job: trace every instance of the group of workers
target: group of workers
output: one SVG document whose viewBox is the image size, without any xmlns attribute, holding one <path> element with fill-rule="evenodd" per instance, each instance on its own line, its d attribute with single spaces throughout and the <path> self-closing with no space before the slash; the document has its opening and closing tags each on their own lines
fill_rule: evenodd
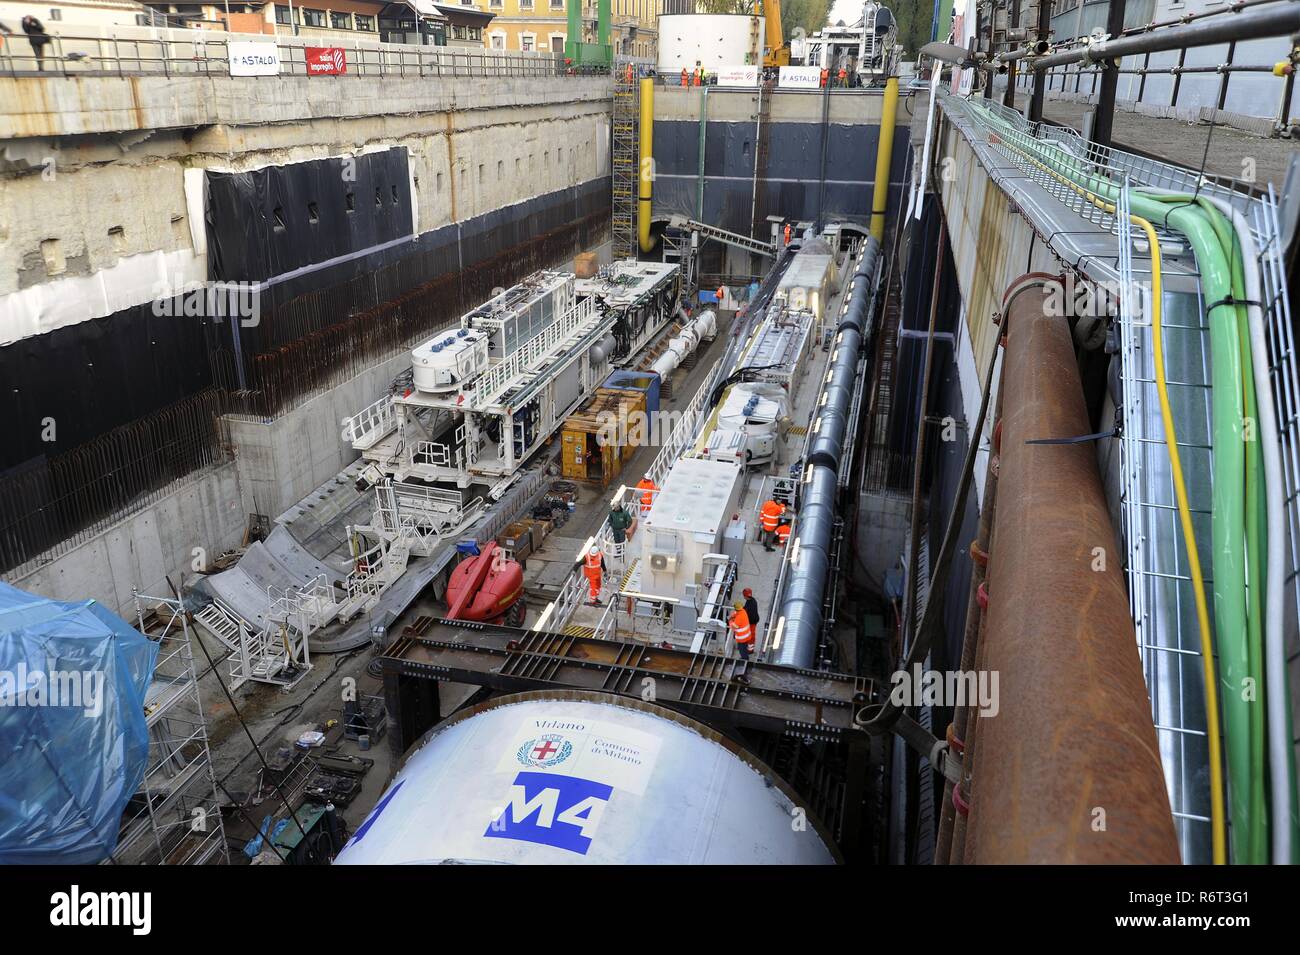
<svg viewBox="0 0 1300 955">
<path fill-rule="evenodd" d="M 749 660 L 755 646 L 755 639 L 759 619 L 757 602 L 751 588 L 744 588 L 743 599 L 734 602 L 734 611 L 728 622 L 740 656 L 745 660 Z M 788 508 L 782 503 L 771 498 L 761 506 L 759 538 L 770 553 L 776 543 L 784 547 L 788 541 L 792 528 L 786 517 Z"/>
<path fill-rule="evenodd" d="M 680 76 L 680 83 L 683 88 L 693 86 L 698 87 L 707 84 L 708 78 L 704 67 L 696 67 L 694 71 L 689 71 L 685 68 L 682 68 Z"/>
<path fill-rule="evenodd" d="M 841 88 L 846 88 L 850 86 L 849 75 L 847 69 L 841 65 L 834 77 L 834 87 Z M 825 89 L 831 82 L 831 71 L 826 68 L 822 68 L 820 75 L 820 86 Z"/>
</svg>

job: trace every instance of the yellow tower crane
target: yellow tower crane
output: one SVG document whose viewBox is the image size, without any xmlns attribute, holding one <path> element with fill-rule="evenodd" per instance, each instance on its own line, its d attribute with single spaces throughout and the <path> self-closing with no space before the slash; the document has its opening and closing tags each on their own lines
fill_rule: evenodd
<svg viewBox="0 0 1300 955">
<path fill-rule="evenodd" d="M 754 0 L 754 15 L 765 17 L 765 37 L 763 59 L 763 68 L 773 68 L 790 65 L 790 45 L 784 41 L 781 17 L 781 0 Z"/>
</svg>

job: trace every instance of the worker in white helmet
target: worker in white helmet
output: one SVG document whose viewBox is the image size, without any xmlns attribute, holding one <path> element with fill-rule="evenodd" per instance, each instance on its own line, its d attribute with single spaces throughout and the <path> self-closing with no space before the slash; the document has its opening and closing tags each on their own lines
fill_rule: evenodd
<svg viewBox="0 0 1300 955">
<path fill-rule="evenodd" d="M 590 601 L 591 605 L 598 606 L 603 579 L 606 568 L 603 554 L 598 546 L 593 544 L 589 549 L 582 562 L 584 575 L 588 580 Z"/>
</svg>

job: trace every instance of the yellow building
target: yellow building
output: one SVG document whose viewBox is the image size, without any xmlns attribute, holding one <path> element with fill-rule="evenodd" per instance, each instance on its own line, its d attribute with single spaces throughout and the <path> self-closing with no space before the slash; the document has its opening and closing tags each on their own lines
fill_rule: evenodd
<svg viewBox="0 0 1300 955">
<path fill-rule="evenodd" d="M 597 6 L 594 0 L 473 0 L 473 4 L 496 15 L 484 35 L 484 44 L 491 49 L 563 52 L 567 31 L 567 2 L 581 2 L 584 31 L 589 42 L 596 41 Z M 662 11 L 664 0 L 611 0 L 611 40 L 616 55 L 638 57 L 653 60 L 657 52 L 657 15 Z"/>
</svg>

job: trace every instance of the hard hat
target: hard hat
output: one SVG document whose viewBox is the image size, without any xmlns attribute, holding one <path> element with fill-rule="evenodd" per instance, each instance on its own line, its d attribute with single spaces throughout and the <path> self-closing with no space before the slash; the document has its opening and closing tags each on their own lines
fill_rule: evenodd
<svg viewBox="0 0 1300 955">
<path fill-rule="evenodd" d="M 745 588 L 743 591 L 743 595 L 748 598 L 753 596 L 752 589 L 750 588 Z"/>
<path fill-rule="evenodd" d="M 734 602 L 734 609 L 739 610 L 743 610 L 743 603 L 738 600 Z"/>
<path fill-rule="evenodd" d="M 598 546 L 592 545 L 588 553 L 592 556 L 598 556 L 600 552 Z"/>
</svg>

